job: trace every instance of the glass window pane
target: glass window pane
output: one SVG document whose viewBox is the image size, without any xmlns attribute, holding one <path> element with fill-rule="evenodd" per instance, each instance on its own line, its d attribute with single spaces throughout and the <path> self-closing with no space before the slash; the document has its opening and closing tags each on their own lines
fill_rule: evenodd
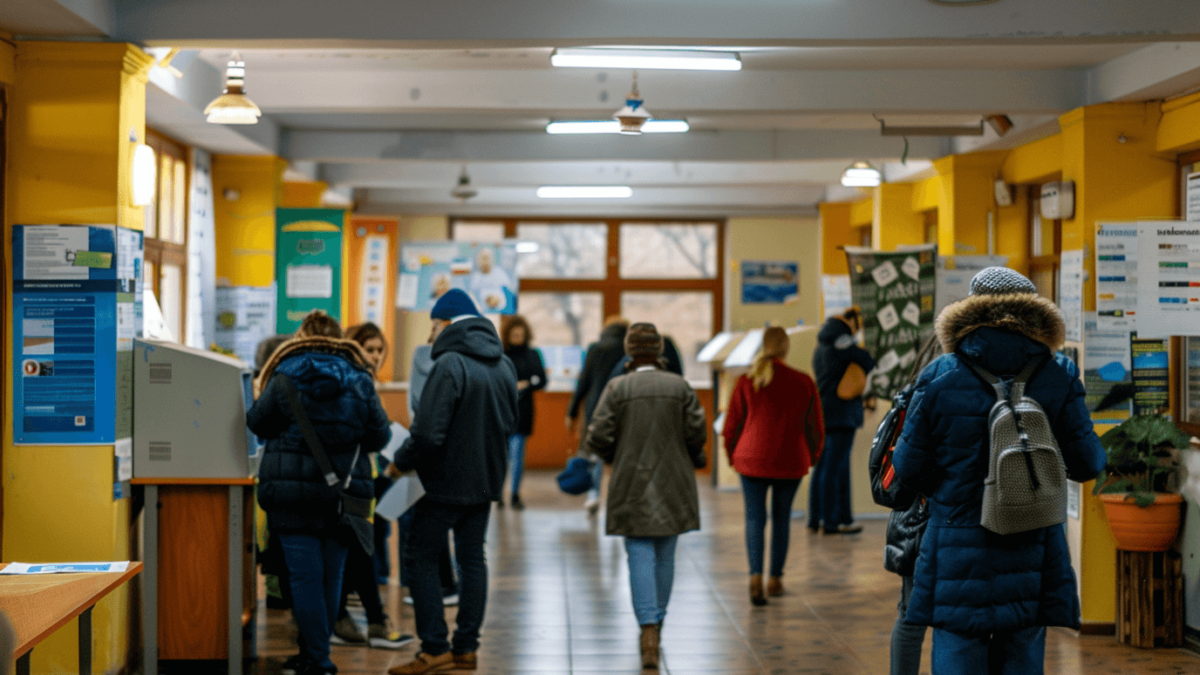
<svg viewBox="0 0 1200 675">
<path fill-rule="evenodd" d="M 174 176 L 173 181 L 173 210 L 170 233 L 165 235 L 168 241 L 181 245 L 185 243 L 186 221 L 186 206 L 187 202 L 185 193 L 187 184 L 186 175 L 186 162 L 176 159 L 173 163 Z"/>
<path fill-rule="evenodd" d="M 456 222 L 453 228 L 453 240 L 469 242 L 495 242 L 504 240 L 504 225 L 500 223 L 472 223 Z"/>
<path fill-rule="evenodd" d="M 518 277 L 523 278 L 558 279 L 566 278 L 583 279 L 602 279 L 607 277 L 607 245 L 608 229 L 606 224 L 518 224 L 517 238 L 524 242 L 532 242 L 538 245 L 537 251 L 521 254 L 518 260 Z"/>
<path fill-rule="evenodd" d="M 159 173 L 159 186 L 157 198 L 158 212 L 158 238 L 168 238 L 172 231 L 172 220 L 174 213 L 174 187 L 173 158 L 163 152 L 160 156 Z"/>
<path fill-rule="evenodd" d="M 620 274 L 622 278 L 656 279 L 669 278 L 708 279 L 715 278 L 717 273 L 717 226 L 713 224 L 694 224 L 662 223 L 658 224 L 622 224 L 620 232 Z"/>
<path fill-rule="evenodd" d="M 548 372 L 548 387 L 557 390 L 570 390 L 574 388 L 583 361 L 583 347 L 598 339 L 602 328 L 603 298 L 601 293 L 569 293 L 525 292 L 519 294 L 518 309 L 531 326 L 534 337 L 533 346 L 541 351 Z"/>
<path fill-rule="evenodd" d="M 183 292 L 182 268 L 175 265 L 163 264 L 161 270 L 160 288 L 162 292 L 158 297 L 166 326 L 177 342 L 181 340 L 183 325 Z"/>
<path fill-rule="evenodd" d="M 714 298 L 711 292 L 639 292 L 621 293 L 621 314 L 632 323 L 649 322 L 656 325 L 660 333 L 671 338 L 679 349 L 684 366 L 684 375 L 689 381 L 706 382 L 710 375 L 709 367 L 695 362 L 700 350 L 714 335 L 713 318 L 713 308 Z"/>
</svg>

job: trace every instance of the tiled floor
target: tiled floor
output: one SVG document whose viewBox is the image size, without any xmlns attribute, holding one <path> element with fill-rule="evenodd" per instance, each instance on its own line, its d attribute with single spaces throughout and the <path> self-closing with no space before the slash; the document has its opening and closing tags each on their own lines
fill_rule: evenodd
<svg viewBox="0 0 1200 675">
<path fill-rule="evenodd" d="M 882 570 L 883 521 L 866 521 L 864 534 L 846 537 L 811 535 L 799 520 L 792 523 L 792 545 L 785 580 L 787 595 L 762 608 L 753 608 L 748 600 L 740 493 L 717 493 L 702 485 L 703 530 L 680 538 L 675 588 L 664 630 L 662 672 L 680 675 L 887 674 L 889 638 L 899 591 L 899 578 Z M 602 520 L 589 520 L 581 509 L 582 499 L 560 495 L 549 474 L 532 474 L 524 491 L 528 510 L 494 510 L 489 540 L 491 591 L 480 653 L 480 675 L 555 673 L 568 674 L 639 673 L 638 629 L 631 610 L 625 558 L 620 539 L 604 536 Z M 1057 628 L 1049 633 L 1046 673 L 1136 675 L 1200 673 L 1200 656 L 1180 650 L 1141 651 L 1117 645 L 1111 637 L 1081 637 Z M 260 674 L 277 673 L 282 660 L 294 652 L 286 612 L 271 611 L 260 622 Z M 380 675 L 391 663 L 410 658 L 417 644 L 396 653 L 357 647 L 334 647 L 334 659 L 344 675 Z M 393 581 L 388 602 L 400 630 L 414 633 L 411 608 L 398 609 L 398 590 Z M 922 672 L 928 673 L 928 639 Z"/>
</svg>

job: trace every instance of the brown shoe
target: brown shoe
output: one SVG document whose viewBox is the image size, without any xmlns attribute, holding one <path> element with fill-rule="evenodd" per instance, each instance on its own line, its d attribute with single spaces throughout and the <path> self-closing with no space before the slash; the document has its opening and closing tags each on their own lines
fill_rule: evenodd
<svg viewBox="0 0 1200 675">
<path fill-rule="evenodd" d="M 476 652 L 453 655 L 454 669 L 472 671 L 477 670 L 478 665 Z"/>
<path fill-rule="evenodd" d="M 660 626 L 652 624 L 641 626 L 640 648 L 643 667 L 645 669 L 658 669 L 659 660 Z"/>
<path fill-rule="evenodd" d="M 391 675 L 421 675 L 445 672 L 455 669 L 454 656 L 449 652 L 435 656 L 419 651 L 412 662 L 405 664 L 391 667 L 387 672 Z"/>
<path fill-rule="evenodd" d="M 770 576 L 767 586 L 766 592 L 769 597 L 777 597 L 784 594 L 784 589 L 782 583 L 782 578 L 778 576 Z"/>
<path fill-rule="evenodd" d="M 763 584 L 763 578 L 761 574 L 753 574 L 750 578 L 750 595 L 751 601 L 754 606 L 764 606 L 768 604 L 767 598 L 764 593 Z"/>
</svg>

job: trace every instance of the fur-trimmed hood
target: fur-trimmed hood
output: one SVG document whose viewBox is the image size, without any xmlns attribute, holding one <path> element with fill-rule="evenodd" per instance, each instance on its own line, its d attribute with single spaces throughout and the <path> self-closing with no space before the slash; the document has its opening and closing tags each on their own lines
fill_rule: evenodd
<svg viewBox="0 0 1200 675">
<path fill-rule="evenodd" d="M 1006 294 L 1002 295 L 975 295 L 953 304 L 944 309 L 936 320 L 936 333 L 944 351 L 952 354 L 967 335 L 979 328 L 988 327 L 1000 329 L 1019 334 L 1046 345 L 1054 352 L 1063 345 L 1065 338 L 1065 324 L 1061 312 L 1053 302 L 1037 294 Z"/>
<path fill-rule="evenodd" d="M 312 336 L 308 337 L 296 337 L 288 340 L 281 345 L 270 358 L 255 381 L 255 398 L 259 396 L 279 364 L 288 357 L 302 353 L 315 353 L 330 354 L 343 357 L 356 366 L 363 368 L 369 373 L 374 374 L 374 368 L 361 346 L 355 341 L 321 336 Z"/>
</svg>

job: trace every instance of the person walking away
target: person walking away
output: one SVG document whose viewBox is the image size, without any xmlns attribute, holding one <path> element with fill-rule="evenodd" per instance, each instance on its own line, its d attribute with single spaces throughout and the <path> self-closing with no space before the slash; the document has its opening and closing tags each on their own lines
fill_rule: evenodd
<svg viewBox="0 0 1200 675">
<path fill-rule="evenodd" d="M 723 431 L 726 449 L 732 466 L 741 476 L 745 506 L 745 537 L 750 569 L 750 599 L 755 606 L 767 605 L 767 596 L 778 596 L 783 594 L 782 578 L 789 544 L 792 505 L 801 481 L 821 452 L 824 440 L 821 406 L 815 382 L 807 375 L 787 366 L 784 362 L 790 347 L 790 340 L 784 328 L 770 327 L 764 331 L 762 348 L 755 357 L 750 374 L 739 377 L 730 401 Z M 763 574 L 768 492 L 771 497 L 772 538 L 769 582 L 764 593 Z"/>
<path fill-rule="evenodd" d="M 342 582 L 342 591 L 331 643 L 336 644 L 364 644 L 381 649 L 398 649 L 414 639 L 412 635 L 402 634 L 394 630 L 384 609 L 376 573 L 376 559 L 381 556 L 386 557 L 388 522 L 376 512 L 373 517 L 374 555 L 368 555 L 365 550 L 354 542 L 350 544 Z M 370 322 L 347 328 L 346 338 L 359 344 L 377 374 L 384 362 L 388 346 L 381 329 L 375 324 Z M 358 595 L 368 622 L 368 633 L 364 636 L 347 609 L 347 600 L 351 590 Z M 386 492 L 392 481 L 380 472 L 378 454 L 374 453 L 370 456 L 376 502 Z"/>
<path fill-rule="evenodd" d="M 998 398 L 976 367 L 1008 382 L 1023 373 L 1028 377 L 1023 394 L 1040 404 L 1059 447 L 1067 478 L 1081 483 L 1096 477 L 1105 465 L 1105 456 L 1085 405 L 1085 391 L 1074 362 L 1055 352 L 1064 342 L 1064 320 L 1053 302 L 1038 295 L 1031 281 L 1013 270 L 994 266 L 978 273 L 971 282 L 969 298 L 946 308 L 938 318 L 935 331 L 946 353 L 924 369 L 919 378 L 893 459 L 897 478 L 905 485 L 929 497 L 930 517 L 920 548 L 906 619 L 910 624 L 934 626 L 932 668 L 939 675 L 967 674 L 1036 675 L 1043 673 L 1046 626 L 1080 627 L 1080 606 L 1064 528 L 1058 524 L 1013 534 L 999 534 L 982 527 L 984 479 L 990 472 L 990 413 Z"/>
<path fill-rule="evenodd" d="M 586 455 L 586 432 L 600 397 L 610 379 L 614 376 L 614 368 L 625 356 L 624 339 L 629 326 L 628 321 L 618 316 L 610 316 L 605 323 L 599 341 L 588 346 L 584 364 L 574 393 L 569 403 L 566 421 L 568 432 L 580 431 L 580 452 Z M 585 508 L 590 515 L 596 515 L 600 506 L 601 483 L 603 478 L 603 462 L 593 459 L 591 466 L 593 486 L 588 493 Z M 583 411 L 583 424 L 580 430 L 579 419 L 581 406 Z"/>
<path fill-rule="evenodd" d="M 511 475 L 511 504 L 514 509 L 523 509 L 524 505 L 520 497 L 520 487 L 524 469 L 525 451 L 528 437 L 532 434 L 534 418 L 534 392 L 544 389 L 547 384 L 546 372 L 540 354 L 530 346 L 533 338 L 531 329 L 526 319 L 519 315 L 514 315 L 504 324 L 502 338 L 505 354 L 514 364 L 517 374 L 519 413 L 517 430 L 509 438 L 509 468 Z"/>
<path fill-rule="evenodd" d="M 682 358 L 677 346 L 672 338 L 668 335 L 663 335 L 664 347 L 663 359 L 665 363 L 664 370 L 684 377 L 684 372 Z M 616 365 L 608 378 L 611 379 L 627 373 L 626 365 L 629 363 L 629 358 L 626 354 Z"/>
<path fill-rule="evenodd" d="M 818 346 L 813 355 L 813 370 L 821 401 L 825 426 L 825 447 L 816 465 L 810 490 L 808 528 L 815 532 L 823 527 L 825 534 L 852 534 L 861 532 L 861 526 L 855 524 L 851 510 L 850 459 L 856 430 L 864 424 L 864 407 L 861 391 L 846 400 L 839 396 L 839 385 L 851 368 L 861 368 L 863 376 L 875 368 L 875 361 L 857 342 L 855 336 L 863 327 L 859 308 L 853 307 L 841 315 L 829 318 L 818 334 Z"/>
<path fill-rule="evenodd" d="M 694 391 L 682 377 L 662 370 L 663 341 L 653 324 L 639 323 L 630 327 L 623 343 L 631 360 L 629 373 L 611 381 L 604 390 L 585 439 L 589 450 L 613 465 L 607 503 L 606 534 L 625 537 L 634 610 L 641 629 L 640 651 L 644 668 L 658 667 L 660 630 L 665 618 L 673 584 L 675 551 L 678 535 L 700 528 L 695 470 L 707 464 L 704 449 L 707 438 L 706 416 Z"/>
<path fill-rule="evenodd" d="M 455 669 L 476 670 L 479 637 L 487 600 L 487 566 L 483 547 L 492 503 L 500 498 L 506 469 L 507 439 L 517 428 L 518 401 L 516 368 L 503 353 L 502 343 L 492 323 L 481 316 L 467 293 L 454 289 L 443 295 L 431 310 L 434 365 L 422 394 L 410 436 L 397 452 L 393 463 L 398 471 L 416 471 L 427 494 L 412 507 L 413 519 L 403 559 L 411 573 L 410 586 L 421 649 L 410 663 L 394 666 L 387 671 L 392 675 L 417 675 Z M 453 532 L 460 575 L 459 605 L 453 642 L 449 641 L 438 571 L 438 558 L 449 532 Z"/>
<path fill-rule="evenodd" d="M 374 387 L 371 362 L 357 343 L 344 339 L 336 320 L 317 310 L 306 316 L 295 338 L 283 343 L 263 368 L 255 387 L 262 392 L 246 415 L 249 429 L 267 442 L 259 471 L 258 502 L 267 514 L 269 529 L 278 536 L 285 557 L 301 651 L 285 663 L 284 671 L 302 675 L 328 675 L 338 672 L 330 657 L 330 638 L 336 618 L 348 540 L 356 536 L 342 530 L 342 491 L 357 500 L 370 500 L 374 494 L 368 455 L 382 449 L 390 438 L 389 423 Z M 326 455 L 339 481 L 333 488 L 326 481 L 318 455 Z M 315 436 L 321 447 L 313 448 L 306 438 Z"/>
</svg>

